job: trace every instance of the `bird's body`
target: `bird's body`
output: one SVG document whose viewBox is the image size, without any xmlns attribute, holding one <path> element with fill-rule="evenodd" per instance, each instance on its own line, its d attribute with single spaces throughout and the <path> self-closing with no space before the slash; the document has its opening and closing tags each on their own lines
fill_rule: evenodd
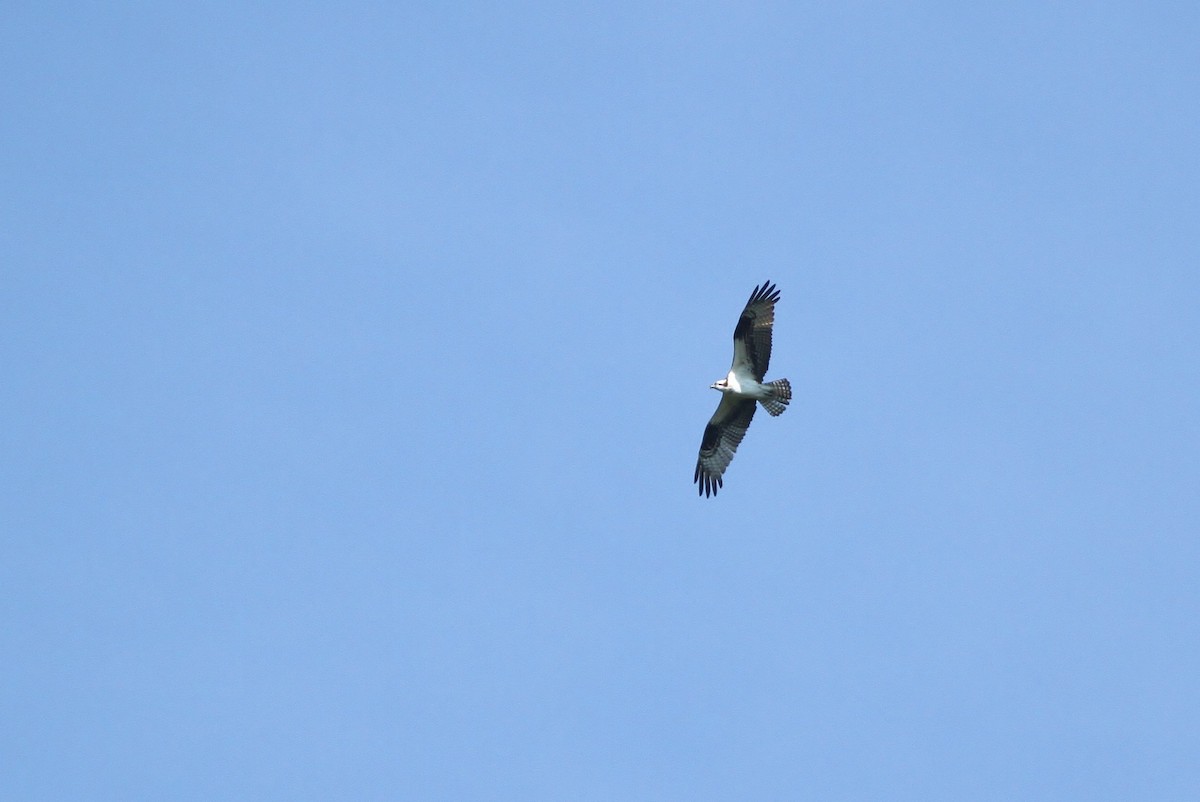
<svg viewBox="0 0 1200 802">
<path fill-rule="evenodd" d="M 751 376 L 731 369 L 724 380 L 714 383 L 711 388 L 720 390 L 726 395 L 739 398 L 759 400 L 767 400 L 774 397 L 774 388 L 769 384 L 763 384 L 758 382 Z"/>
<path fill-rule="evenodd" d="M 722 399 L 705 429 L 694 476 L 701 495 L 714 495 L 723 484 L 723 476 L 754 415 L 757 403 L 761 403 L 771 416 L 783 413 L 792 396 L 790 383 L 786 378 L 763 383 L 770 361 L 775 304 L 781 295 L 769 281 L 754 290 L 740 317 L 734 333 L 734 358 L 726 378 L 713 383 L 710 387 L 722 392 Z"/>
</svg>

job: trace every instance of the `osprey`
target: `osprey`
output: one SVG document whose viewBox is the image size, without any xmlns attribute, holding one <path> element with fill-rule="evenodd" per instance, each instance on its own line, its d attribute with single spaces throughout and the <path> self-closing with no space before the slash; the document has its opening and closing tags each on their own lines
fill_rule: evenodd
<svg viewBox="0 0 1200 802">
<path fill-rule="evenodd" d="M 734 354 L 731 367 L 726 377 L 713 383 L 710 388 L 722 391 L 722 399 L 704 431 L 694 475 L 701 496 L 715 495 L 723 483 L 723 476 L 754 415 L 757 403 L 761 403 L 771 416 L 780 416 L 792 398 L 791 386 L 786 378 L 762 383 L 770 361 L 775 305 L 781 294 L 769 280 L 753 291 L 740 317 L 733 334 Z"/>
</svg>

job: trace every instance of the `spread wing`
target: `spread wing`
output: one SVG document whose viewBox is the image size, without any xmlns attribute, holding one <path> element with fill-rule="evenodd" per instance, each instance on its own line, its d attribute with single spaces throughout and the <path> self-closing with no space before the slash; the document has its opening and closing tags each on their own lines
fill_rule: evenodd
<svg viewBox="0 0 1200 802">
<path fill-rule="evenodd" d="M 758 383 L 763 381 L 770 362 L 775 305 L 781 294 L 773 283 L 768 281 L 753 291 L 740 317 L 734 332 L 734 357 L 731 369 L 739 373 L 750 373 Z"/>
<path fill-rule="evenodd" d="M 716 411 L 705 428 L 693 481 L 699 484 L 698 493 L 705 496 L 715 495 L 723 484 L 722 475 L 732 460 L 738 446 L 742 440 L 755 413 L 756 403 L 753 399 L 740 399 L 724 393 Z"/>
</svg>

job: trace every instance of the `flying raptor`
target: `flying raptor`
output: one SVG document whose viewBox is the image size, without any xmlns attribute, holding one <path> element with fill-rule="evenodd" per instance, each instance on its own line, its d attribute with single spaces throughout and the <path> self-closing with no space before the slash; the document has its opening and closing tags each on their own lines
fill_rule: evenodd
<svg viewBox="0 0 1200 802">
<path fill-rule="evenodd" d="M 754 415 L 757 403 L 761 403 L 771 416 L 778 416 L 785 410 L 792 397 L 790 382 L 786 378 L 763 383 L 770 361 L 775 305 L 781 294 L 770 281 L 754 289 L 738 321 L 733 334 L 734 354 L 731 367 L 726 377 L 713 383 L 710 388 L 721 391 L 722 399 L 704 431 L 694 475 L 701 496 L 715 495 L 723 485 L 723 476 Z"/>
</svg>

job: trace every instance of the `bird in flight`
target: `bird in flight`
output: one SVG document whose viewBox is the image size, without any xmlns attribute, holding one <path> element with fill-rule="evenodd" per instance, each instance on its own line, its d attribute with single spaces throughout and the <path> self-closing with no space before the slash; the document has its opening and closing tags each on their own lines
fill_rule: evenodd
<svg viewBox="0 0 1200 802">
<path fill-rule="evenodd" d="M 785 410 L 792 397 L 790 382 L 785 378 L 763 383 L 770 361 L 775 305 L 781 296 L 778 289 L 769 281 L 754 289 L 738 321 L 733 334 L 734 354 L 731 367 L 726 377 L 715 382 L 710 387 L 723 393 L 719 405 L 705 428 L 694 475 L 700 496 L 715 495 L 723 485 L 723 476 L 747 430 L 756 410 L 756 403 L 761 403 L 771 416 L 778 416 Z"/>
</svg>

